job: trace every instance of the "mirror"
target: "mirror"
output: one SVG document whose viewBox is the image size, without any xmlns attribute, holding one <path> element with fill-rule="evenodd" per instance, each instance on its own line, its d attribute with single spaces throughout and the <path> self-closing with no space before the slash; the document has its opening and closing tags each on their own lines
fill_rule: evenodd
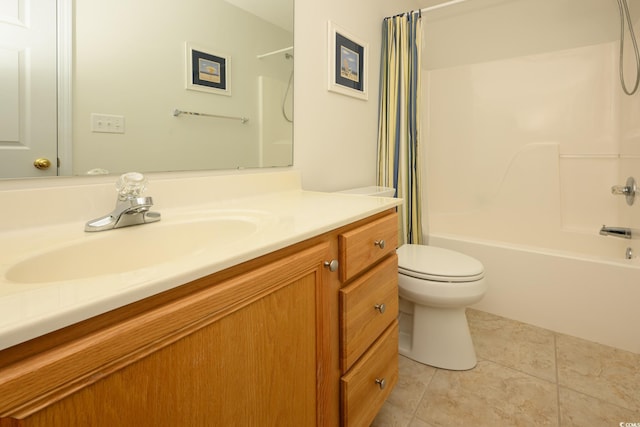
<svg viewBox="0 0 640 427">
<path fill-rule="evenodd" d="M 111 0 L 107 2 L 76 0 L 73 5 L 72 143 L 69 148 L 58 147 L 58 156 L 71 160 L 61 168 L 73 175 L 134 171 L 147 172 L 226 169 L 284 166 L 292 165 L 293 63 L 293 0 L 222 0 L 170 2 Z M 189 46 L 197 53 L 195 75 L 188 79 Z M 211 84 L 224 86 L 224 91 L 210 91 Z M 186 113 L 175 114 L 175 109 Z"/>
</svg>

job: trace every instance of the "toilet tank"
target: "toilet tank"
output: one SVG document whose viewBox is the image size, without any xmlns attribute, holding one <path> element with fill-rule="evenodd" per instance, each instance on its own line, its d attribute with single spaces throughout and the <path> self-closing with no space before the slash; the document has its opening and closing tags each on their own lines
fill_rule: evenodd
<svg viewBox="0 0 640 427">
<path fill-rule="evenodd" d="M 344 190 L 337 193 L 357 194 L 367 196 L 386 197 L 394 197 L 395 193 L 395 189 L 390 187 L 374 186 L 369 186 L 365 187 L 362 187 Z"/>
</svg>

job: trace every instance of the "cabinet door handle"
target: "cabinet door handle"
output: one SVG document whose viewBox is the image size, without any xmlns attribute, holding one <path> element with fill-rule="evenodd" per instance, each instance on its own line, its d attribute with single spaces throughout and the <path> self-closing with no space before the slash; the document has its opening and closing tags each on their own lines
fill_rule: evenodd
<svg viewBox="0 0 640 427">
<path fill-rule="evenodd" d="M 381 304 L 376 304 L 374 307 L 374 309 L 380 312 L 380 314 L 383 314 L 385 312 L 386 308 L 385 304 L 383 303 Z"/>
<path fill-rule="evenodd" d="M 383 378 L 376 378 L 375 380 L 376 384 L 378 384 L 379 387 L 382 391 L 386 386 L 386 380 Z"/>
<path fill-rule="evenodd" d="M 385 241 L 386 240 L 382 239 L 374 242 L 374 245 L 379 247 L 380 249 L 384 249 L 385 247 Z"/>
<path fill-rule="evenodd" d="M 334 260 L 324 262 L 324 266 L 328 268 L 331 272 L 335 272 L 338 268 L 339 264 L 337 260 L 334 259 Z"/>
</svg>

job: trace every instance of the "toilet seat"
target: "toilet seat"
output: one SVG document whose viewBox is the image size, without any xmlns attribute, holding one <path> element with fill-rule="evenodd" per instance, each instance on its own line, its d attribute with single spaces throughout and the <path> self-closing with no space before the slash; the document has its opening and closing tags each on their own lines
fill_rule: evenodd
<svg viewBox="0 0 640 427">
<path fill-rule="evenodd" d="M 484 277 L 484 269 L 482 264 L 477 260 L 471 257 L 451 250 L 429 246 L 413 244 L 406 244 L 397 249 L 399 267 L 398 268 L 400 274 L 430 281 L 456 283 L 478 281 Z"/>
</svg>

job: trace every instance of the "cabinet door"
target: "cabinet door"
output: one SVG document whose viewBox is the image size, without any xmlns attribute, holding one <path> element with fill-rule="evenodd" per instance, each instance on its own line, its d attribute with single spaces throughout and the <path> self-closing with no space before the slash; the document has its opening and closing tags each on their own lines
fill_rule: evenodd
<svg viewBox="0 0 640 427">
<path fill-rule="evenodd" d="M 326 252 L 315 249 L 293 255 L 298 263 L 309 264 L 309 268 L 290 277 L 290 262 L 246 274 L 251 281 L 267 281 L 273 284 L 264 296 L 246 303 L 230 314 L 197 330 L 28 417 L 23 425 L 46 426 L 88 425 L 93 426 L 234 426 L 314 426 L 317 418 L 316 408 L 318 352 L 316 342 L 316 323 L 321 317 L 319 301 L 322 293 L 323 262 Z"/>
</svg>

